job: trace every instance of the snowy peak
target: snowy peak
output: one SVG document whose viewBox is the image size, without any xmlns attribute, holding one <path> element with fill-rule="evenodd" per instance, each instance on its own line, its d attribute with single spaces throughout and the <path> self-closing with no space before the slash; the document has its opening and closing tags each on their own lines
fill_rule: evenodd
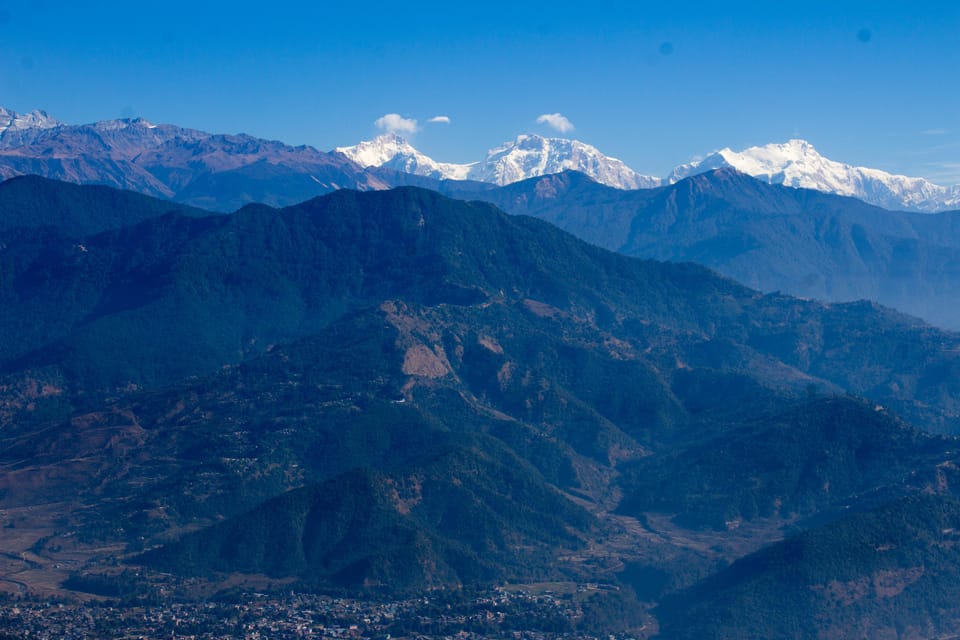
<svg viewBox="0 0 960 640">
<path fill-rule="evenodd" d="M 465 180 L 472 165 L 437 162 L 414 148 L 407 140 L 394 133 L 388 133 L 350 147 L 339 147 L 334 150 L 365 168 L 370 167 L 384 167 L 407 173 L 439 179 Z"/>
<path fill-rule="evenodd" d="M 660 186 L 661 179 L 640 174 L 618 159 L 606 156 L 594 147 L 579 141 L 557 138 L 547 138 L 537 135 L 520 135 L 517 139 L 490 150 L 483 161 L 477 164 L 471 171 L 470 178 L 477 180 L 503 185 L 534 177 L 570 170 L 582 172 L 600 183 L 620 189 L 636 189 Z"/>
<path fill-rule="evenodd" d="M 49 131 L 57 129 L 63 124 L 48 115 L 45 111 L 37 110 L 22 114 L 0 107 L 0 150 L 19 147 L 30 144 Z"/>
<path fill-rule="evenodd" d="M 765 182 L 799 188 L 807 188 L 829 193 L 854 197 L 884 208 L 934 212 L 960 208 L 960 185 L 949 187 L 934 184 L 924 179 L 892 174 L 875 169 L 854 166 L 825 158 L 807 141 L 795 139 L 783 143 L 751 147 L 739 152 L 726 148 L 709 155 L 702 160 L 679 166 L 668 176 L 667 181 L 672 184 L 686 177 L 723 167 L 730 167 Z"/>
<path fill-rule="evenodd" d="M 10 131 L 20 131 L 28 129 L 47 129 L 56 127 L 61 125 L 61 123 L 47 114 L 44 110 L 35 110 L 24 114 L 20 114 L 0 107 L 0 134 Z"/>
<path fill-rule="evenodd" d="M 379 136 L 372 140 L 360 142 L 356 145 L 348 147 L 339 147 L 334 150 L 344 155 L 364 167 L 383 166 L 398 156 L 409 156 L 422 155 L 402 137 L 394 133 L 388 133 Z"/>
<path fill-rule="evenodd" d="M 639 174 L 617 159 L 606 156 L 594 147 L 578 141 L 534 135 L 522 135 L 487 152 L 483 160 L 468 164 L 440 163 L 419 152 L 403 138 L 395 134 L 388 133 L 350 147 L 339 147 L 337 151 L 364 167 L 385 167 L 408 173 L 442 179 L 473 180 L 503 185 L 534 177 L 570 170 L 581 171 L 598 182 L 621 189 L 649 188 L 661 185 L 661 179 Z"/>
<path fill-rule="evenodd" d="M 718 152 L 728 164 L 749 175 L 760 176 L 774 176 L 789 169 L 792 176 L 821 174 L 829 173 L 831 162 L 818 153 L 812 144 L 804 140 L 794 139 L 781 144 L 771 144 L 761 147 L 752 147 L 740 153 L 735 152 L 728 147 Z"/>
<path fill-rule="evenodd" d="M 44 111 L 36 110 L 22 114 L 0 107 L 0 147 L 27 143 L 46 130 L 56 128 L 62 124 Z"/>
</svg>

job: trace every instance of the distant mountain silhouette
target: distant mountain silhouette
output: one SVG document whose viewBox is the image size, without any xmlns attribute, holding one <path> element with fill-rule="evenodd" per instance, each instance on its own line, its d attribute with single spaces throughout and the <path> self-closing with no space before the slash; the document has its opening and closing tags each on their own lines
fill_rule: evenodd
<svg viewBox="0 0 960 640">
<path fill-rule="evenodd" d="M 766 184 L 730 169 L 718 169 L 657 189 L 626 192 L 598 185 L 581 174 L 567 173 L 528 180 L 492 191 L 457 193 L 450 184 L 445 192 L 452 196 L 489 201 L 508 212 L 539 217 L 592 243 L 628 255 L 663 260 L 699 262 L 754 288 L 831 301 L 874 300 L 948 328 L 960 328 L 960 212 L 925 214 L 886 211 L 854 199 L 814 191 Z"/>
<path fill-rule="evenodd" d="M 156 125 L 142 119 L 113 120 L 81 125 L 66 125 L 47 118 L 28 121 L 24 126 L 0 132 L 0 178 L 32 174 L 74 183 L 106 185 L 223 212 L 231 211 L 252 202 L 284 206 L 343 188 L 380 189 L 389 187 L 340 154 L 322 152 L 307 146 L 295 147 L 246 135 L 213 134 L 166 124 Z"/>
</svg>

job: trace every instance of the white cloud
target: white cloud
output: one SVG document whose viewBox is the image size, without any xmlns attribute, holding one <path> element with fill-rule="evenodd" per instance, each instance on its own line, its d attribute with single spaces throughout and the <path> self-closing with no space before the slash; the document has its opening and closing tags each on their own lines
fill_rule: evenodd
<svg viewBox="0 0 960 640">
<path fill-rule="evenodd" d="M 552 114 L 545 114 L 541 115 L 537 118 L 536 122 L 540 124 L 546 124 L 561 133 L 568 133 L 574 129 L 572 122 L 560 113 L 556 113 Z"/>
<path fill-rule="evenodd" d="M 374 122 L 375 126 L 384 131 L 391 133 L 403 133 L 412 134 L 417 132 L 418 128 L 416 119 L 412 119 L 404 118 L 398 114 L 394 113 L 389 113 L 379 118 Z"/>
<path fill-rule="evenodd" d="M 939 136 L 946 135 L 951 132 L 944 128 L 935 128 L 933 129 L 928 129 L 920 132 L 922 135 L 933 136 Z"/>
<path fill-rule="evenodd" d="M 443 115 L 439 115 L 434 117 L 433 117 L 428 120 L 429 123 L 439 123 L 450 124 L 451 122 L 450 117 Z"/>
</svg>

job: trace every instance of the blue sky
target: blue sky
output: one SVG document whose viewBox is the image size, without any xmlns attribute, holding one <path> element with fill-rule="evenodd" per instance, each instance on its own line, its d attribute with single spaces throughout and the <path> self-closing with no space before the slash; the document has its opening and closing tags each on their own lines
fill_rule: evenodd
<svg viewBox="0 0 960 640">
<path fill-rule="evenodd" d="M 327 149 L 373 137 L 377 118 L 391 112 L 419 121 L 413 144 L 438 160 L 463 162 L 478 159 L 486 149 L 525 132 L 556 133 L 535 119 L 543 113 L 562 113 L 576 128 L 566 136 L 582 139 L 645 173 L 662 174 L 677 164 L 725 146 L 738 148 L 802 136 L 830 158 L 952 183 L 960 180 L 960 3 L 936 2 L 653 3 L 597 0 L 587 3 L 490 2 L 308 3 L 50 1 L 4 5 L 0 2 L 0 104 L 18 111 L 41 108 L 65 122 L 76 123 L 133 115 L 218 132 L 239 132 Z M 437 114 L 450 117 L 450 124 L 426 123 Z"/>
</svg>

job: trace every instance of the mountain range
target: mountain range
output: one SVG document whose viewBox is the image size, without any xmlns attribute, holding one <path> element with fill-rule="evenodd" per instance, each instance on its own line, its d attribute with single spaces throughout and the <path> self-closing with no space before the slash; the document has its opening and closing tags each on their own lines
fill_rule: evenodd
<svg viewBox="0 0 960 640">
<path fill-rule="evenodd" d="M 639 174 L 617 159 L 606 156 L 594 147 L 578 141 L 532 135 L 521 135 L 515 140 L 489 150 L 483 160 L 468 164 L 439 163 L 418 151 L 406 140 L 394 133 L 389 133 L 351 147 L 343 147 L 335 149 L 364 167 L 385 167 L 412 174 L 443 180 L 470 180 L 498 185 L 505 185 L 532 177 L 572 170 L 585 173 L 598 182 L 620 189 L 643 189 L 661 185 L 661 179 Z"/>
<path fill-rule="evenodd" d="M 379 190 L 400 186 L 424 187 L 458 199 L 487 201 L 510 213 L 538 216 L 592 243 L 633 256 L 663 260 L 695 261 L 758 289 L 832 301 L 875 300 L 947 328 L 960 328 L 960 307 L 956 306 L 960 244 L 957 213 L 946 211 L 934 216 L 885 210 L 854 199 L 803 187 L 789 187 L 750 177 L 731 167 L 705 169 L 725 158 L 742 167 L 749 157 L 762 157 L 747 168 L 757 174 L 782 164 L 835 168 L 802 142 L 740 155 L 729 152 L 677 172 L 659 188 L 623 189 L 598 183 L 624 167 L 575 142 L 527 136 L 492 151 L 485 161 L 469 165 L 439 165 L 393 134 L 342 151 L 327 153 L 239 136 L 220 136 L 141 121 L 113 121 L 77 127 L 63 125 L 40 111 L 20 116 L 6 112 L 9 123 L 0 135 L 0 170 L 14 172 L 7 160 L 23 171 L 45 173 L 74 181 L 105 182 L 175 200 L 166 210 L 188 212 L 190 204 L 227 212 L 253 202 L 283 206 L 343 188 Z M 28 181 L 11 185 L 6 225 L 21 224 L 33 215 L 37 222 L 70 213 L 70 209 L 44 199 L 46 192 Z M 89 219 L 106 221 L 99 212 L 71 229 L 85 233 L 134 224 L 142 212 L 158 210 L 152 205 L 115 207 L 108 227 L 89 227 Z M 589 171 L 538 175 L 570 165 Z M 507 177 L 532 174 L 537 176 L 499 186 Z M 85 197 L 80 194 L 58 190 L 58 197 Z M 478 178 L 474 180 L 444 179 L 444 175 Z"/>
<path fill-rule="evenodd" d="M 230 211 L 247 203 L 290 204 L 341 188 L 382 189 L 391 186 L 363 170 L 340 154 L 321 152 L 307 146 L 295 147 L 246 135 L 220 135 L 164 124 L 156 125 L 142 119 L 112 120 L 83 125 L 66 125 L 39 111 L 23 115 L 4 110 L 0 116 L 0 175 L 5 178 L 25 174 L 35 174 L 69 182 L 102 184 L 202 207 Z"/>
<path fill-rule="evenodd" d="M 40 110 L 22 115 L 0 108 L 0 178 L 30 173 L 74 182 L 104 184 L 226 212 L 255 201 L 281 207 L 341 188 L 380 189 L 406 184 L 404 174 L 439 180 L 467 180 L 500 186 L 538 176 L 570 170 L 584 173 L 599 183 L 621 189 L 642 189 L 671 184 L 690 176 L 720 168 L 732 168 L 766 182 L 853 197 L 887 209 L 936 212 L 960 208 L 960 185 L 946 186 L 865 167 L 856 167 L 822 157 L 810 143 L 800 140 L 747 148 L 737 153 L 726 147 L 697 161 L 681 165 L 662 178 L 642 174 L 584 142 L 526 134 L 489 150 L 481 161 L 465 164 L 438 162 L 415 149 L 408 141 L 393 133 L 329 152 L 240 135 L 212 134 L 170 125 L 156 125 L 141 119 L 113 120 L 84 125 L 65 125 Z"/>
<path fill-rule="evenodd" d="M 143 207 L 141 195 L 32 177 L 5 182 L 0 199 L 25 187 L 67 207 L 90 229 L 58 228 L 55 218 L 0 229 L 0 425 L 0 505 L 4 534 L 3 577 L 31 584 L 110 582 L 123 564 L 148 579 L 225 587 L 249 576 L 266 575 L 278 587 L 374 594 L 562 581 L 610 584 L 609 594 L 634 593 L 633 607 L 654 609 L 663 637 L 728 637 L 742 620 L 748 632 L 814 633 L 828 623 L 807 618 L 830 612 L 832 634 L 893 633 L 900 619 L 929 633 L 946 633 L 957 621 L 917 602 L 946 602 L 954 591 L 936 591 L 960 572 L 951 548 L 958 463 L 960 338 L 871 303 L 830 304 L 755 291 L 694 264 L 640 260 L 592 246 L 540 220 L 410 187 L 366 192 L 343 190 L 284 209 L 252 204 L 229 215 L 205 215 L 156 200 L 133 224 L 115 227 L 111 209 Z M 625 621 L 613 613 L 604 629 L 624 629 Z"/>
<path fill-rule="evenodd" d="M 932 213 L 960 208 L 960 185 L 942 186 L 923 179 L 891 174 L 880 170 L 853 166 L 824 158 L 808 141 L 792 140 L 785 143 L 751 147 L 739 152 L 726 148 L 708 155 L 701 160 L 678 166 L 664 178 L 639 174 L 619 160 L 605 156 L 597 149 L 578 141 L 525 135 L 490 150 L 482 161 L 468 164 L 439 163 L 418 151 L 399 135 L 389 133 L 351 147 L 336 149 L 364 167 L 387 167 L 399 171 L 442 180 L 473 180 L 502 186 L 533 177 L 575 170 L 604 185 L 625 190 L 644 189 L 673 184 L 685 178 L 722 168 L 731 168 L 767 183 L 853 197 L 882 208 Z"/>
<path fill-rule="evenodd" d="M 687 178 L 674 184 L 654 189 L 625 191 L 603 186 L 576 172 L 535 178 L 492 190 L 457 192 L 456 183 L 446 183 L 445 193 L 454 197 L 485 200 L 512 214 L 529 215 L 544 219 L 594 244 L 632 256 L 661 260 L 690 261 L 702 264 L 757 289 L 831 301 L 874 300 L 947 328 L 960 329 L 960 212 L 944 212 L 935 215 L 884 210 L 855 199 L 807 189 L 767 184 L 726 167 Z"/>
<path fill-rule="evenodd" d="M 751 147 L 739 152 L 726 148 L 708 155 L 703 159 L 677 167 L 667 177 L 665 181 L 672 184 L 684 178 L 714 169 L 727 167 L 766 182 L 790 187 L 805 188 L 838 195 L 849 196 L 886 209 L 931 212 L 960 209 L 960 185 L 941 186 L 920 178 L 892 174 L 876 169 L 853 166 L 825 158 L 807 141 L 794 139 L 785 143 Z"/>
</svg>

